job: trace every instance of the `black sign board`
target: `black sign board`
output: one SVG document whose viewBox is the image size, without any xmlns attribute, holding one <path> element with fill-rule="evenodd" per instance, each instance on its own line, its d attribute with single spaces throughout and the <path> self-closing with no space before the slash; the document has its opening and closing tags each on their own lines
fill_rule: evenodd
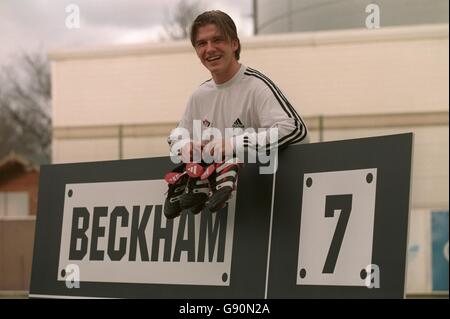
<svg viewBox="0 0 450 319">
<path fill-rule="evenodd" d="M 412 143 L 412 134 L 293 146 L 279 153 L 278 171 L 275 176 L 261 174 L 257 164 L 247 164 L 240 170 L 237 191 L 226 207 L 214 214 L 206 210 L 196 216 L 186 212 L 174 220 L 166 220 L 162 212 L 167 186 L 162 177 L 174 167 L 169 158 L 159 158 L 42 166 L 41 175 L 30 297 L 188 298 L 403 298 L 404 286 Z"/>
</svg>

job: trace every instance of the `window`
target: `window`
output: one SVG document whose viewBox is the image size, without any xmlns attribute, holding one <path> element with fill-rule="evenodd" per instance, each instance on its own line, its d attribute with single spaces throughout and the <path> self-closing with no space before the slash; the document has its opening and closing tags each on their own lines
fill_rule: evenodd
<svg viewBox="0 0 450 319">
<path fill-rule="evenodd" d="M 27 216 L 29 213 L 29 196 L 27 192 L 0 192 L 0 216 Z"/>
</svg>

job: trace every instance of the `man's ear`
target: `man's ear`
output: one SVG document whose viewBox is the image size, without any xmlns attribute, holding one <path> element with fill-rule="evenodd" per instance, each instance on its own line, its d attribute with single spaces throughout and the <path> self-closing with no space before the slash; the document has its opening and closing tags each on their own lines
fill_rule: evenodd
<svg viewBox="0 0 450 319">
<path fill-rule="evenodd" d="M 236 39 L 235 39 L 231 41 L 231 44 L 233 52 L 237 51 L 237 50 L 239 46 L 239 41 Z"/>
</svg>

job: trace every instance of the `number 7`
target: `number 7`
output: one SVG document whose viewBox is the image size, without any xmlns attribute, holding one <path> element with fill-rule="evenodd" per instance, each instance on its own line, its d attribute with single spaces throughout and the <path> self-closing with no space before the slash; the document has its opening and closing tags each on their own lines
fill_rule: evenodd
<svg viewBox="0 0 450 319">
<path fill-rule="evenodd" d="M 327 256 L 322 272 L 323 273 L 334 273 L 334 271 L 341 246 L 350 215 L 352 207 L 352 194 L 347 194 L 343 195 L 330 195 L 326 196 L 325 211 L 325 217 L 334 217 L 335 210 L 340 210 L 339 218 L 336 227 L 330 247 Z"/>
</svg>

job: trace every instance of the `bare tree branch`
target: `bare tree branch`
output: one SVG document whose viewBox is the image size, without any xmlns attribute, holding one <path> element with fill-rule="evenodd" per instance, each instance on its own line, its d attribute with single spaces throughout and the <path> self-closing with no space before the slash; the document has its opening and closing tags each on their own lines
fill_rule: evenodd
<svg viewBox="0 0 450 319">
<path fill-rule="evenodd" d="M 12 151 L 20 153 L 26 156 L 50 158 L 51 144 L 51 85 L 50 68 L 49 63 L 44 53 L 22 53 L 14 62 L 9 65 L 2 68 L 0 75 L 0 157 Z"/>
<path fill-rule="evenodd" d="M 180 0 L 176 5 L 172 13 L 166 19 L 168 22 L 164 28 L 169 38 L 176 40 L 187 39 L 190 35 L 190 28 L 193 22 L 197 15 L 204 11 L 204 6 L 202 2 L 197 0 Z"/>
</svg>

